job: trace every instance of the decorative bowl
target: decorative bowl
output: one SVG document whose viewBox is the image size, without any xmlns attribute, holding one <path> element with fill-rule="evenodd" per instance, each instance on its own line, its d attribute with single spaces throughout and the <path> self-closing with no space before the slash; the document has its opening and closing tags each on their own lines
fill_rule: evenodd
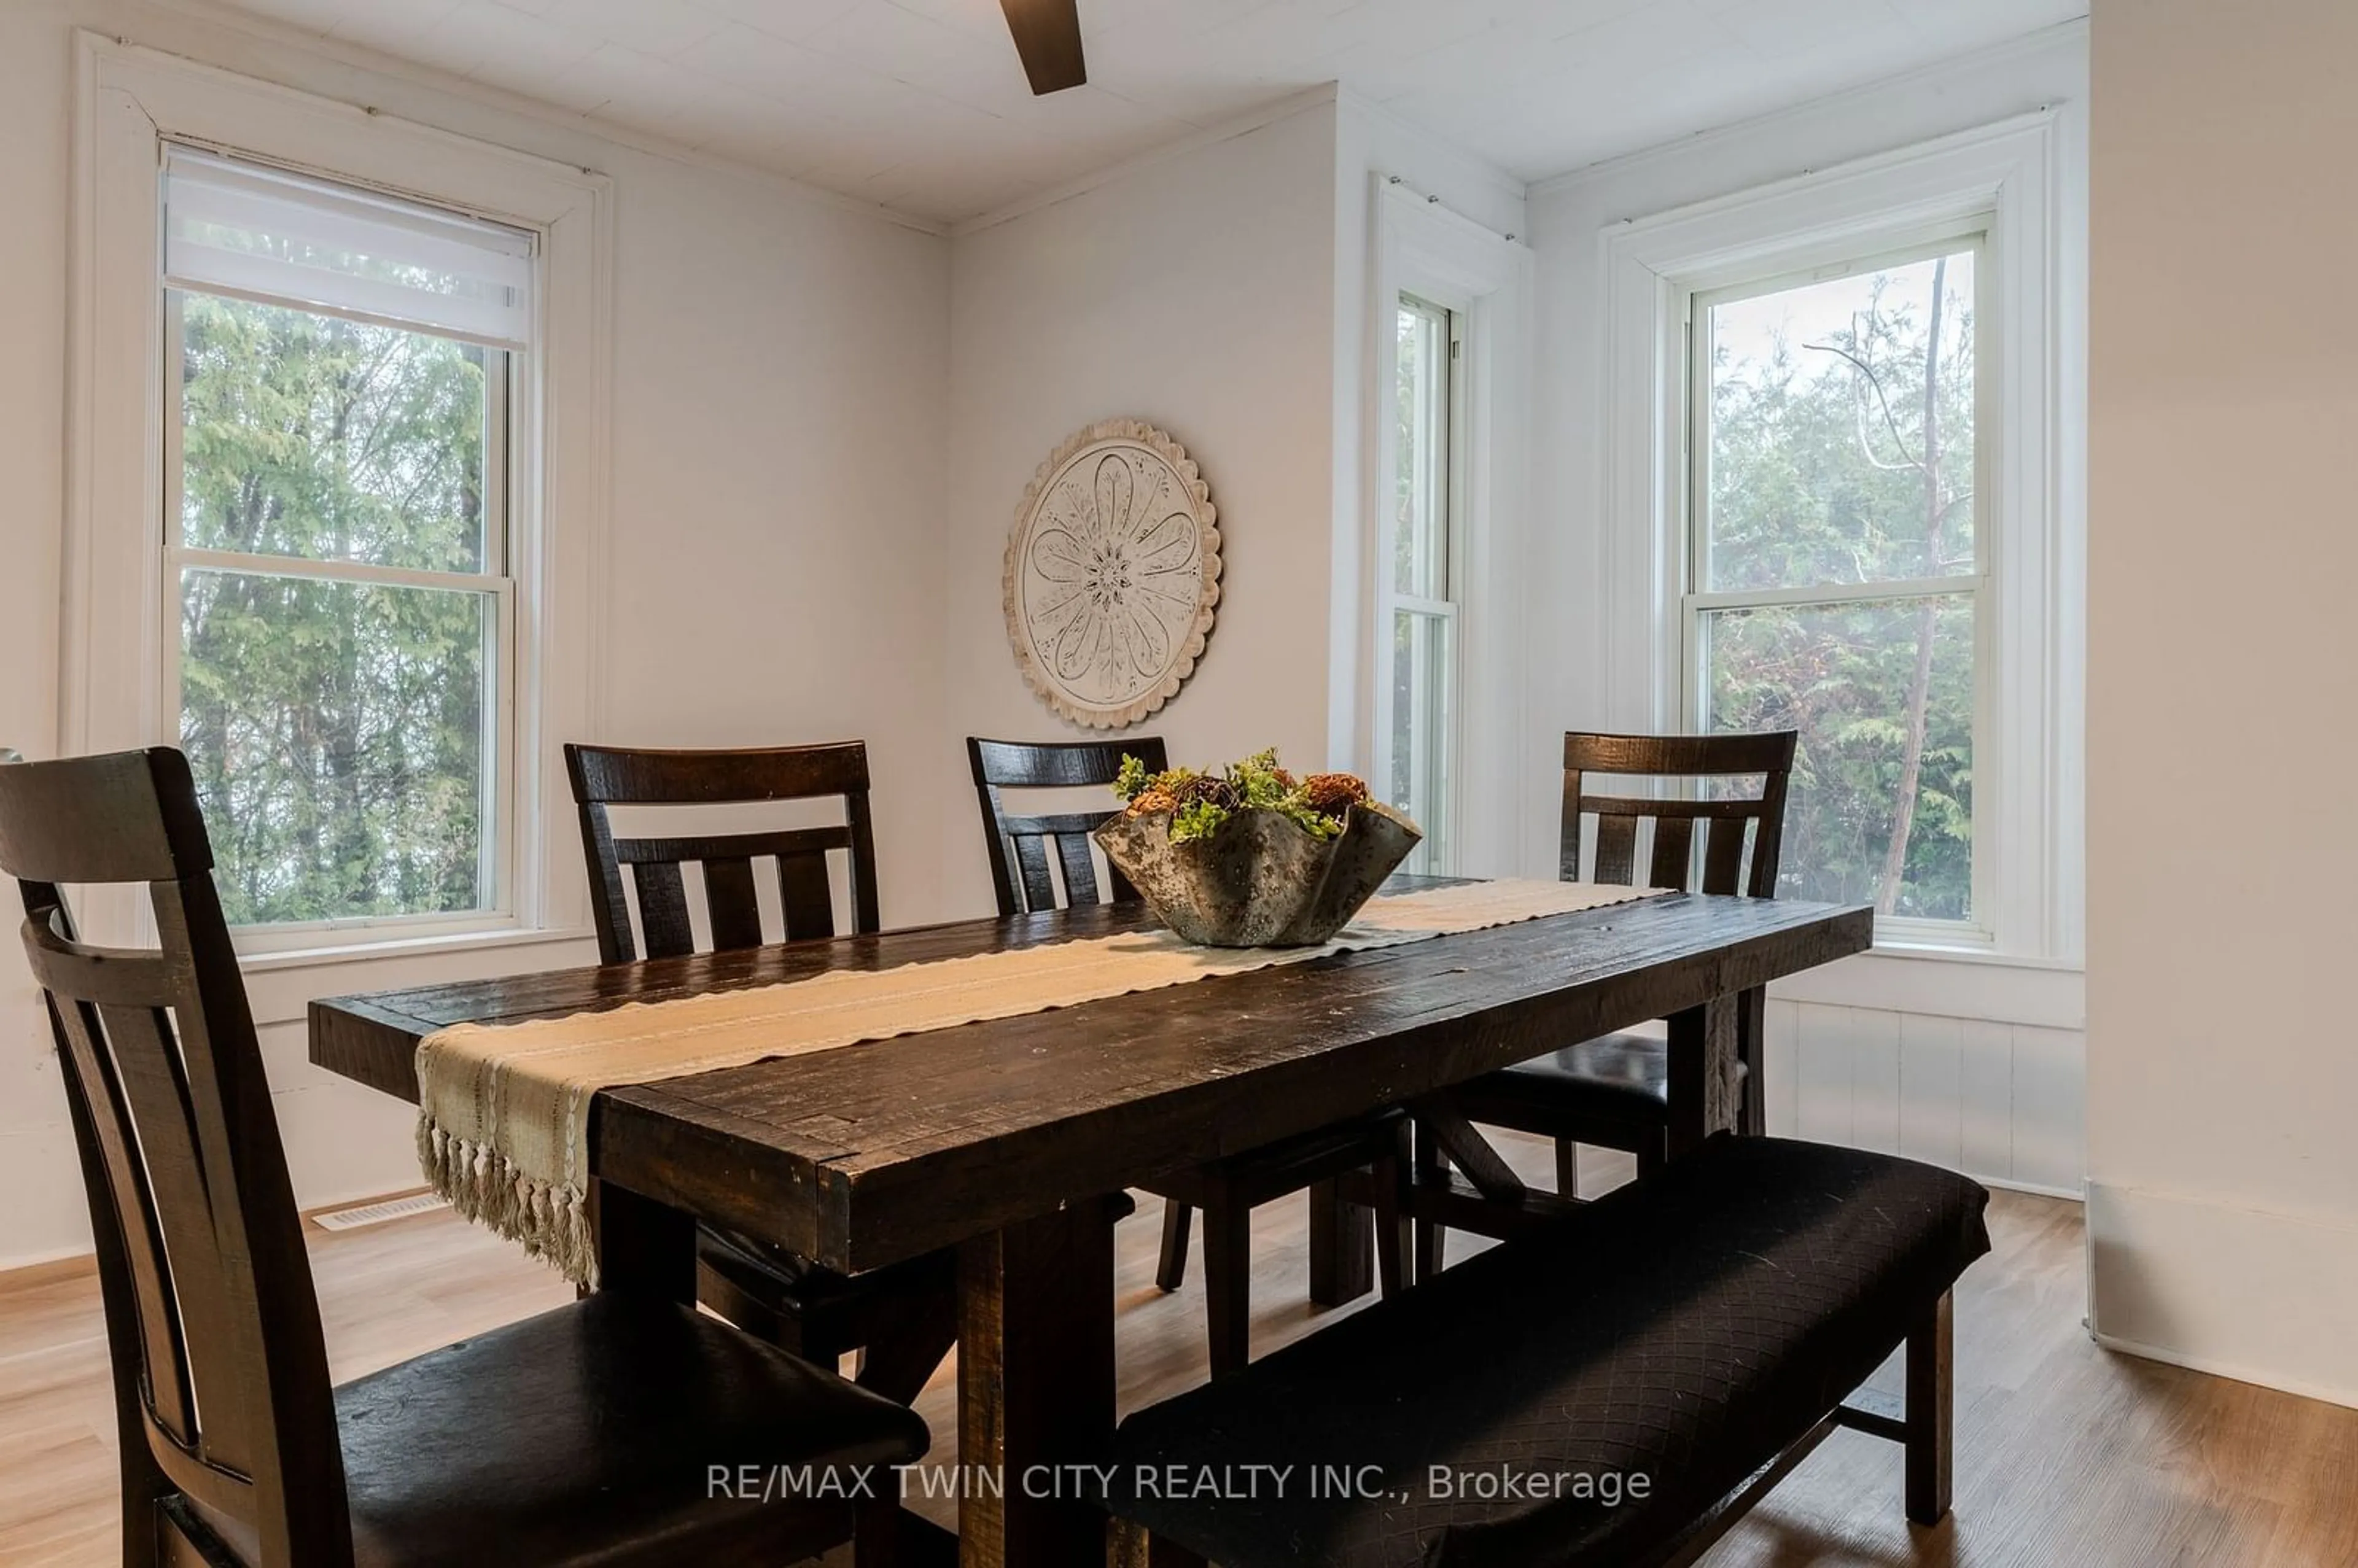
<svg viewBox="0 0 2358 1568">
<path fill-rule="evenodd" d="M 1237 809 L 1213 833 L 1174 843 L 1172 810 L 1118 816 L 1097 827 L 1094 837 L 1111 862 L 1136 888 L 1166 925 L 1190 943 L 1220 947 L 1312 946 L 1334 937 L 1422 839 L 1414 825 L 1381 806 L 1364 802 L 1348 807 L 1340 833 L 1320 838 L 1278 810 Z"/>
</svg>

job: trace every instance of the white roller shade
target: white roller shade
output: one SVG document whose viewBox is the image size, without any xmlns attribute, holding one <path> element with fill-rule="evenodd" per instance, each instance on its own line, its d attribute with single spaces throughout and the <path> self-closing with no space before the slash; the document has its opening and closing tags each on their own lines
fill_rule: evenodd
<svg viewBox="0 0 2358 1568">
<path fill-rule="evenodd" d="M 168 150 L 165 174 L 165 269 L 167 285 L 278 301 L 515 349 L 529 346 L 533 320 L 534 236 L 523 232 L 355 189 L 176 146 Z"/>
</svg>

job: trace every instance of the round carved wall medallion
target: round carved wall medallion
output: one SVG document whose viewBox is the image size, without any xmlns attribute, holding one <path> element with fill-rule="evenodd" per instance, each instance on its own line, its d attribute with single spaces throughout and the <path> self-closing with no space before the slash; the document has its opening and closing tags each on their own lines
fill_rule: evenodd
<svg viewBox="0 0 2358 1568">
<path fill-rule="evenodd" d="M 1069 437 L 1034 473 L 1019 508 L 1006 558 L 1002 592 L 1009 633 L 1026 680 L 1053 709 L 1076 724 L 1094 729 L 1122 729 L 1161 709 L 1191 675 L 1214 624 L 1221 568 L 1217 514 L 1195 463 L 1165 432 L 1140 421 L 1120 419 L 1098 423 Z"/>
</svg>

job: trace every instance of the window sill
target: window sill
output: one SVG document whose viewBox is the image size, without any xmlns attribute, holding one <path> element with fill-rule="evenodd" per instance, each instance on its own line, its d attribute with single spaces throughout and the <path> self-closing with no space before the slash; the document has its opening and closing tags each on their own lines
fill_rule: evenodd
<svg viewBox="0 0 2358 1568">
<path fill-rule="evenodd" d="M 1985 949 L 1908 943 L 1878 943 L 1871 951 L 1787 979 L 1771 986 L 1771 996 L 1782 1000 L 2076 1031 L 2085 1026 L 2084 965 L 2077 961 L 2009 956 Z"/>
<path fill-rule="evenodd" d="M 240 955 L 240 968 L 249 975 L 429 957 L 449 954 L 573 944 L 594 940 L 595 933 L 587 927 L 545 929 L 502 927 L 483 930 L 438 934 L 430 936 L 382 938 L 312 947 L 265 951 Z"/>
</svg>

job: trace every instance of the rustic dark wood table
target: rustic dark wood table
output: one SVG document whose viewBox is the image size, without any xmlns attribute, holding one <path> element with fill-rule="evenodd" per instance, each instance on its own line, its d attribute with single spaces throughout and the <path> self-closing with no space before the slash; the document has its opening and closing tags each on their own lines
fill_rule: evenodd
<svg viewBox="0 0 2358 1568">
<path fill-rule="evenodd" d="M 997 1467 L 1003 1488 L 968 1487 L 961 1501 L 959 1561 L 972 1568 L 1052 1568 L 1105 1562 L 1102 1518 L 1053 1482 L 1053 1466 L 1096 1454 L 1115 1418 L 1112 1225 L 1125 1187 L 1429 1094 L 1583 1038 L 1668 1018 L 1675 1119 L 1697 1136 L 1735 1124 L 1736 1022 L 1747 991 L 1871 945 L 1868 909 L 1679 893 L 1589 911 L 602 1093 L 592 1114 L 604 1284 L 693 1297 L 693 1227 L 699 1217 L 765 1238 L 840 1271 L 860 1271 L 953 1246 L 959 1251 L 959 1463 Z M 311 1060 L 326 1068 L 414 1101 L 414 1049 L 427 1034 L 460 1022 L 505 1022 L 1114 933 L 1152 924 L 1138 907 L 1099 907 L 318 1001 L 310 1009 Z"/>
</svg>

